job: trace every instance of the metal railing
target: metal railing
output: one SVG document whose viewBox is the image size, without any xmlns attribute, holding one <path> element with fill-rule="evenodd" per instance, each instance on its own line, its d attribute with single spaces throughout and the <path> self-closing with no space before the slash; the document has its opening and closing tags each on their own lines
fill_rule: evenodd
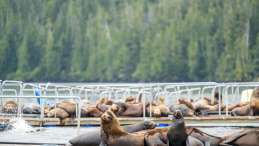
<svg viewBox="0 0 259 146">
<path fill-rule="evenodd" d="M 214 94 L 217 90 L 223 97 L 218 99 L 219 106 L 218 115 L 222 115 L 221 107 L 226 104 L 225 112 L 225 116 L 229 116 L 229 111 L 228 107 L 230 103 L 240 102 L 241 92 L 247 89 L 253 89 L 259 86 L 259 82 L 239 82 L 227 83 L 205 82 L 198 82 L 176 83 L 164 83 L 132 84 L 91 84 L 83 83 L 77 84 L 43 83 L 27 83 L 20 81 L 9 81 L 11 80 L 1 81 L 0 79 L 0 94 L 1 108 L 4 104 L 4 100 L 9 99 L 15 100 L 18 105 L 18 113 L 22 115 L 21 102 L 23 100 L 34 100 L 39 99 L 39 101 L 50 99 L 54 100 L 55 107 L 60 100 L 71 98 L 76 101 L 78 106 L 77 111 L 77 116 L 81 110 L 78 109 L 80 106 L 82 99 L 86 99 L 93 104 L 98 99 L 103 96 L 107 97 L 115 101 L 120 101 L 125 100 L 126 97 L 131 96 L 135 96 L 135 97 L 141 93 L 143 94 L 142 98 L 143 106 L 143 118 L 147 118 L 145 106 L 147 102 L 151 102 L 159 96 L 164 96 L 166 100 L 166 103 L 168 106 L 176 104 L 178 99 L 186 96 L 188 100 L 197 100 L 201 98 L 206 97 L 210 98 L 213 103 L 214 101 Z M 152 103 L 149 110 L 152 111 Z M 149 113 L 150 117 L 152 117 L 152 113 Z M 41 102 L 37 103 L 41 105 Z"/>
</svg>

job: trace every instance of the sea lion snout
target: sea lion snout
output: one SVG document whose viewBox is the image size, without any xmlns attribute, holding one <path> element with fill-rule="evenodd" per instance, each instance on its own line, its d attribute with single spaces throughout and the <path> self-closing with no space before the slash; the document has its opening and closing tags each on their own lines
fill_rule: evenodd
<svg viewBox="0 0 259 146">
<path fill-rule="evenodd" d="M 110 115 L 106 112 L 101 116 L 101 118 L 103 122 L 107 122 L 107 123 L 112 121 L 112 116 Z"/>
</svg>

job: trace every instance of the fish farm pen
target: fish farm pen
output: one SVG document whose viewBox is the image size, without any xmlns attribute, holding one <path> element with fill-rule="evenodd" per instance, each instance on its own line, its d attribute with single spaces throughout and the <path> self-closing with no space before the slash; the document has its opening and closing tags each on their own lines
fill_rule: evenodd
<svg viewBox="0 0 259 146">
<path fill-rule="evenodd" d="M 97 117 L 85 117 L 81 116 L 81 110 L 82 106 L 89 106 L 95 104 L 97 100 L 103 97 L 116 102 L 123 102 L 126 98 L 131 96 L 136 97 L 142 94 L 141 102 L 144 105 L 157 99 L 161 96 L 163 96 L 165 100 L 165 104 L 169 107 L 175 105 L 179 99 L 196 100 L 206 97 L 213 101 L 215 90 L 223 97 L 219 99 L 219 107 L 233 103 L 238 103 L 241 101 L 250 101 L 251 92 L 248 92 L 259 86 L 259 82 L 235 82 L 227 83 L 205 82 L 194 82 L 172 83 L 91 83 L 28 83 L 20 81 L 7 81 L 1 81 L 0 88 L 0 105 L 1 109 L 0 116 L 0 123 L 5 123 L 16 117 L 21 117 L 31 125 L 38 126 L 78 126 L 99 125 L 101 120 Z M 212 112 L 208 112 L 206 116 L 191 116 L 185 117 L 185 119 L 187 126 L 212 127 L 217 126 L 252 127 L 259 127 L 259 116 L 232 116 L 227 105 L 224 110 L 220 110 Z M 57 118 L 56 115 L 50 117 L 44 113 L 45 107 L 48 106 L 56 107 L 58 103 L 65 100 L 73 101 L 75 104 L 75 115 L 71 117 L 62 118 Z M 168 116 L 160 117 L 155 116 L 151 113 L 147 113 L 146 106 L 143 106 L 143 113 L 137 117 L 127 117 L 121 116 L 119 119 L 122 125 L 130 124 L 146 120 L 152 120 L 162 125 L 166 125 L 170 122 L 170 118 Z M 39 106 L 39 113 L 35 114 L 23 112 L 24 108 L 29 104 L 33 104 Z M 3 110 L 7 101 L 14 101 L 17 103 L 17 107 L 15 111 L 10 113 Z M 148 108 L 152 110 L 152 104 Z"/>
</svg>

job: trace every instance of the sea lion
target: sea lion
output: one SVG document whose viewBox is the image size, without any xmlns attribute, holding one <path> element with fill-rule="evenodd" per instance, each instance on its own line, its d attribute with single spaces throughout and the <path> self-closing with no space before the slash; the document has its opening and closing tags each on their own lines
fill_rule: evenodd
<svg viewBox="0 0 259 146">
<path fill-rule="evenodd" d="M 203 132 L 198 129 L 194 128 L 187 128 L 187 131 L 188 135 L 189 135 L 197 139 L 205 145 L 206 145 L 207 142 L 210 146 L 218 146 L 220 142 L 224 141 L 223 140 L 222 138 L 207 134 L 208 133 Z"/>
<path fill-rule="evenodd" d="M 57 118 L 64 119 L 68 117 L 69 117 L 69 113 L 67 113 L 64 109 L 60 108 L 56 107 L 58 108 L 51 109 L 47 114 L 48 117 L 55 117 L 56 115 Z"/>
<path fill-rule="evenodd" d="M 157 129 L 150 130 L 145 133 L 145 146 L 167 146 L 168 144 L 167 135 L 168 129 L 166 128 L 155 128 Z"/>
<path fill-rule="evenodd" d="M 22 110 L 23 112 L 23 114 L 40 114 L 41 113 L 41 109 L 40 106 L 33 104 L 28 105 L 24 106 Z"/>
<path fill-rule="evenodd" d="M 102 112 L 104 112 L 110 108 L 113 103 L 113 101 L 112 101 L 107 98 L 103 98 L 105 97 L 101 98 L 98 102 L 97 100 L 96 107 L 96 108 Z"/>
<path fill-rule="evenodd" d="M 113 112 L 109 110 L 107 110 L 101 117 L 101 142 L 100 146 L 121 146 L 125 145 L 130 146 L 144 146 L 144 133 L 129 133 L 124 130 L 123 129 L 120 125 L 120 124 L 117 118 Z"/>
<path fill-rule="evenodd" d="M 170 112 L 174 112 L 173 113 L 177 111 L 177 110 L 181 111 L 181 112 L 185 118 L 186 116 L 189 117 L 190 116 L 191 117 L 195 115 L 193 110 L 189 108 L 184 104 L 178 104 L 170 106 Z"/>
<path fill-rule="evenodd" d="M 56 104 L 58 105 L 55 105 L 59 108 L 60 108 L 66 111 L 70 116 L 75 115 L 76 109 L 76 102 L 72 100 L 64 100 L 62 101 Z"/>
<path fill-rule="evenodd" d="M 142 103 L 138 103 L 132 104 L 120 102 L 113 103 L 116 104 L 112 106 L 117 106 L 118 110 L 118 111 L 114 113 L 119 116 L 134 117 L 141 117 L 143 114 L 143 105 Z"/>
<path fill-rule="evenodd" d="M 237 132 L 226 137 L 225 136 L 226 141 L 225 139 L 224 141 L 220 143 L 220 146 L 228 146 L 232 145 L 237 146 L 259 146 L 259 130 L 243 130 L 245 131 Z"/>
<path fill-rule="evenodd" d="M 100 127 L 95 127 L 97 128 L 90 129 L 85 133 L 74 138 L 70 140 L 69 139 L 69 143 L 73 145 L 74 146 L 97 146 L 99 145 L 101 140 L 100 133 Z M 124 130 L 130 133 L 137 132 L 143 130 L 152 129 L 156 127 L 156 124 L 152 121 L 146 121 L 136 124 L 124 126 L 123 127 Z"/>
<path fill-rule="evenodd" d="M 176 111 L 173 116 L 176 120 L 171 124 L 167 134 L 168 142 L 169 142 L 169 146 L 186 146 L 186 141 L 188 137 L 187 132 L 186 134 L 186 129 L 185 124 L 182 113 L 180 111 Z"/>
<path fill-rule="evenodd" d="M 170 114 L 171 114 L 170 110 L 169 109 L 165 104 L 165 98 L 164 96 L 160 96 L 158 99 L 158 100 L 155 101 L 147 104 L 146 106 L 146 110 L 147 112 L 145 113 L 150 114 L 151 112 L 152 116 L 159 117 L 166 117 Z M 152 110 L 152 112 L 149 111 Z"/>
<path fill-rule="evenodd" d="M 126 97 L 125 102 L 125 103 L 134 104 L 137 102 L 137 98 L 132 96 L 128 96 L 130 97 Z"/>
<path fill-rule="evenodd" d="M 101 111 L 97 108 L 95 107 L 97 106 L 91 106 L 93 105 L 89 106 L 85 106 L 81 107 L 81 117 L 99 117 L 104 113 Z"/>
<path fill-rule="evenodd" d="M 252 116 L 253 114 L 252 109 L 250 105 L 247 105 L 243 106 L 235 108 L 231 111 L 231 115 L 234 116 L 248 116 L 248 115 Z"/>
<path fill-rule="evenodd" d="M 171 124 L 168 131 L 167 136 L 169 146 L 204 146 L 204 145 L 201 141 L 196 138 L 192 136 L 189 136 L 186 129 L 184 119 L 182 114 L 181 111 L 177 110 L 173 115 L 173 119 L 176 119 Z"/>
<path fill-rule="evenodd" d="M 4 105 L 2 109 L 3 112 L 6 113 L 12 114 L 17 113 L 18 107 L 17 103 L 14 101 L 7 101 Z"/>
<path fill-rule="evenodd" d="M 255 90 L 253 91 L 250 103 L 251 108 L 252 108 L 254 116 L 255 115 L 259 115 L 259 88 L 255 88 L 257 89 L 253 89 Z"/>
</svg>

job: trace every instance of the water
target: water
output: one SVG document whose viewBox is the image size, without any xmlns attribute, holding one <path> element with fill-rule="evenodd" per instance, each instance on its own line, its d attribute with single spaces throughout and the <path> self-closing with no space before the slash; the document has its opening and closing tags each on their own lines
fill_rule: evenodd
<svg viewBox="0 0 259 146">
<path fill-rule="evenodd" d="M 18 119 L 13 119 L 11 122 L 13 129 L 1 132 L 0 133 L 0 142 L 12 142 L 21 143 L 19 142 L 28 143 L 44 143 L 63 144 L 68 143 L 69 139 L 70 139 L 80 134 L 84 133 L 89 129 L 94 127 L 80 127 L 79 130 L 75 127 L 40 127 L 42 128 L 36 127 L 32 127 L 26 123 L 23 119 L 17 118 Z M 243 128 L 231 127 L 214 127 L 212 128 L 198 128 L 201 130 L 209 134 L 221 137 L 238 131 L 243 130 Z"/>
</svg>

